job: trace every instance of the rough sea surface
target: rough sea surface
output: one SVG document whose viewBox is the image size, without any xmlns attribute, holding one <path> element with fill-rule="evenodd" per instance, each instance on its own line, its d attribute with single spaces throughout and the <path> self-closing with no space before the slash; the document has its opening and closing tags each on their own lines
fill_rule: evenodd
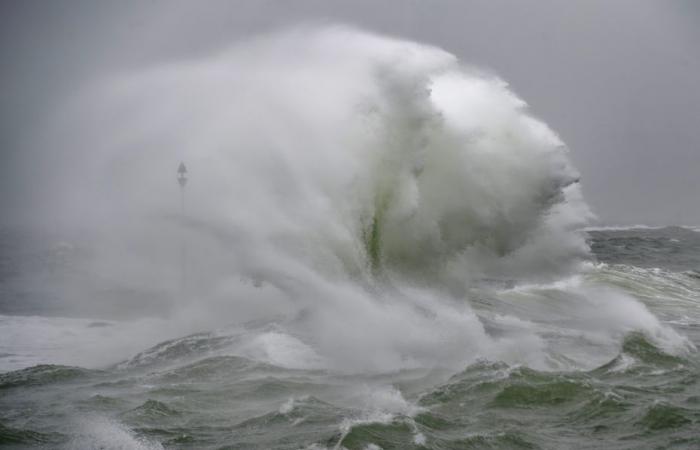
<svg viewBox="0 0 700 450">
<path fill-rule="evenodd" d="M 68 248 L 20 244 L 16 234 L 3 232 L 0 331 L 0 446 L 9 448 L 124 449 L 596 449 L 700 449 L 700 293 L 700 233 L 685 227 L 588 230 L 588 241 L 596 258 L 580 275 L 550 284 L 522 285 L 484 281 L 459 300 L 469 304 L 490 336 L 506 336 L 519 326 L 535 331 L 545 359 L 532 359 L 530 365 L 479 356 L 462 368 L 420 367 L 391 371 L 365 371 L 331 370 L 319 362 L 303 335 L 291 336 L 285 321 L 257 321 L 183 336 L 132 352 L 126 359 L 109 350 L 133 330 L 133 318 L 103 320 L 64 316 L 68 311 L 54 309 L 44 292 L 23 290 L 23 277 L 44 277 L 46 285 L 65 277 L 71 256 Z M 632 323 L 611 341 L 602 339 L 595 329 L 610 313 L 604 304 L 618 302 L 603 292 L 623 293 L 632 302 L 643 305 L 659 326 L 657 334 Z M 576 307 L 580 292 L 600 292 L 601 316 L 581 313 Z M 583 315 L 590 317 L 590 327 L 573 323 Z M 94 362 L 86 366 L 64 364 L 82 360 Z"/>
<path fill-rule="evenodd" d="M 33 134 L 31 145 L 43 154 L 32 175 L 32 202 L 22 231 L 0 228 L 0 445 L 17 448 L 84 449 L 613 449 L 700 448 L 700 278 L 700 233 L 687 227 L 582 230 L 593 219 L 565 144 L 496 74 L 474 68 L 442 49 L 341 26 L 300 27 L 232 43 L 228 49 L 188 61 L 170 61 L 103 75 L 67 98 Z M 181 161 L 187 165 L 187 181 L 174 179 Z"/>
</svg>

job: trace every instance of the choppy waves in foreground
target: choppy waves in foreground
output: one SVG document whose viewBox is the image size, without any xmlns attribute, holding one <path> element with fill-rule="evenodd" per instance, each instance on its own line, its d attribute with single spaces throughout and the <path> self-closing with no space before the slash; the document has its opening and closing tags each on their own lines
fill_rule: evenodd
<svg viewBox="0 0 700 450">
<path fill-rule="evenodd" d="M 592 219 L 564 144 L 497 76 L 470 68 L 440 49 L 341 27 L 296 29 L 244 42 L 210 57 L 137 70 L 89 85 L 37 135 L 37 148 L 59 148 L 37 188 L 37 224 L 56 228 L 39 238 L 2 230 L 0 345 L 0 443 L 16 447 L 83 448 L 438 449 L 697 447 L 699 414 L 698 353 L 699 233 L 685 228 L 583 230 Z M 190 179 L 182 200 L 173 176 L 179 160 L 187 161 Z"/>
</svg>

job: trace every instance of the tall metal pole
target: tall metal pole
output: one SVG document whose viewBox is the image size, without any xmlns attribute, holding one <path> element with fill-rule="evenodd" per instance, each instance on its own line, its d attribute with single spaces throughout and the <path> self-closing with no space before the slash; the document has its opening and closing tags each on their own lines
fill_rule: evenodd
<svg viewBox="0 0 700 450">
<path fill-rule="evenodd" d="M 183 161 L 181 162 L 177 171 L 177 179 L 180 187 L 181 199 L 181 222 L 184 226 L 185 212 L 185 187 L 188 181 L 187 174 L 187 169 Z M 184 296 L 186 289 L 186 252 L 184 234 L 181 241 L 181 291 Z"/>
<path fill-rule="evenodd" d="M 185 188 L 184 190 L 184 185 L 181 184 L 180 192 L 181 194 L 181 215 L 180 213 L 181 219 L 184 219 L 185 214 L 184 205 L 184 194 Z"/>
</svg>

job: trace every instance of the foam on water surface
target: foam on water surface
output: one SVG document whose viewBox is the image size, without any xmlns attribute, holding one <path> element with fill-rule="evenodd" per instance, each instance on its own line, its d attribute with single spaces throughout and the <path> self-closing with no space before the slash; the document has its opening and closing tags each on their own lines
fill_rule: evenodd
<svg viewBox="0 0 700 450">
<path fill-rule="evenodd" d="M 0 315 L 0 370 L 26 369 L 3 374 L 1 419 L 6 439 L 39 439 L 70 448 L 386 448 L 561 448 L 554 436 L 600 437 L 601 441 L 640 443 L 641 436 L 692 448 L 691 426 L 698 421 L 697 336 L 691 320 L 699 300 L 694 266 L 698 234 L 685 228 L 584 228 L 592 219 L 564 144 L 498 76 L 468 67 L 442 49 L 343 27 L 300 27 L 243 42 L 193 61 L 174 61 L 95 81 L 74 97 L 37 136 L 36 145 L 67 149 L 46 167 L 45 182 L 37 192 L 40 223 L 55 224 L 56 244 L 33 260 L 48 266 L 16 281 L 58 298 L 72 312 L 91 319 Z M 182 211 L 174 172 L 181 160 L 187 163 L 189 177 Z"/>
</svg>

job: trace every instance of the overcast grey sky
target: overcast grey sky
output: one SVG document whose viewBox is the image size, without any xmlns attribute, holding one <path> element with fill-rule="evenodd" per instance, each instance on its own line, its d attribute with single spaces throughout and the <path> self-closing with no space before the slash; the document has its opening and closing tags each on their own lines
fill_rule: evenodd
<svg viewBox="0 0 700 450">
<path fill-rule="evenodd" d="M 41 164 L 42 156 L 57 149 L 30 147 L 32 134 L 40 129 L 48 114 L 77 92 L 83 84 L 118 71 L 128 71 L 164 62 L 203 56 L 251 35 L 302 22 L 345 23 L 369 30 L 436 45 L 458 56 L 463 62 L 490 69 L 509 82 L 517 93 L 530 104 L 533 112 L 559 133 L 572 150 L 572 158 L 580 171 L 587 200 L 605 224 L 700 224 L 700 3 L 692 0 L 608 0 L 474 1 L 385 0 L 351 1 L 307 0 L 195 1 L 183 0 L 123 1 L 68 0 L 60 1 L 25 0 L 0 2 L 0 58 L 2 62 L 0 90 L 0 148 L 3 158 L 0 170 L 4 223 L 12 215 L 20 216 L 20 205 L 31 206 L 32 164 Z"/>
</svg>

